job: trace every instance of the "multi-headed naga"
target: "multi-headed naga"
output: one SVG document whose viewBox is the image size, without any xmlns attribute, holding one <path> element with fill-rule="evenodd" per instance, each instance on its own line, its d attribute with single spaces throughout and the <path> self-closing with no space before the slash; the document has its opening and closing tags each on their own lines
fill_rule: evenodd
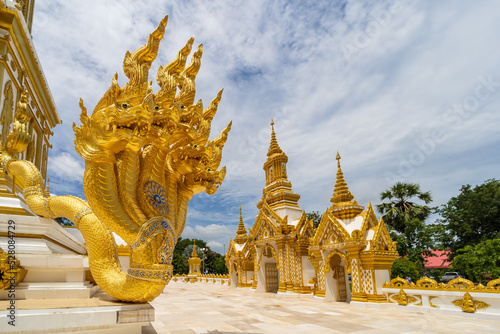
<svg viewBox="0 0 500 334">
<path fill-rule="evenodd" d="M 17 110 L 13 129 L 3 146 L 2 165 L 8 173 L 24 179 L 25 188 L 23 194 L 29 207 L 34 213 L 44 217 L 64 217 L 72 221 L 84 237 L 88 253 L 90 269 L 94 279 L 104 292 L 122 301 L 138 302 L 151 301 L 159 295 L 172 276 L 172 257 L 175 244 L 184 229 L 188 203 L 194 194 L 204 192 L 214 195 L 225 176 L 225 167 L 218 169 L 222 156 L 222 150 L 231 127 L 231 122 L 215 140 L 209 140 L 211 122 L 221 99 L 222 89 L 205 110 L 200 100 L 195 102 L 195 78 L 199 70 L 203 50 L 200 44 L 186 67 L 186 63 L 195 39 L 189 39 L 173 61 L 158 70 L 156 79 L 160 89 L 154 94 L 147 74 L 155 58 L 168 21 L 166 16 L 150 35 L 146 44 L 132 53 L 127 52 L 123 64 L 124 71 L 129 80 L 123 88 L 118 85 L 116 73 L 110 87 L 97 104 L 90 118 L 81 100 L 81 127 L 74 125 L 76 150 L 85 161 L 84 193 L 88 202 L 73 196 L 49 196 L 44 190 L 41 174 L 31 162 L 16 159 L 18 153 L 25 150 L 31 139 L 26 131 L 26 124 L 29 120 L 23 108 L 22 97 Z M 131 248 L 130 268 L 125 273 L 119 262 L 113 232 L 122 238 Z"/>
</svg>

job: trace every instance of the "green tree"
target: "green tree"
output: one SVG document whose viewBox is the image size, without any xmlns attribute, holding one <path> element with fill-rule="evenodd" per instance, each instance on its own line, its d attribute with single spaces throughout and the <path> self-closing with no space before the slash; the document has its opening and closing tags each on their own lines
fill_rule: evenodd
<svg viewBox="0 0 500 334">
<path fill-rule="evenodd" d="M 456 270 L 461 272 L 469 279 L 480 283 L 484 281 L 486 275 L 490 276 L 493 278 L 500 278 L 500 239 L 490 239 L 473 246 L 469 245 L 462 249 L 457 250 L 457 253 L 452 263 L 452 267 Z"/>
<path fill-rule="evenodd" d="M 415 203 L 414 198 L 421 200 L 425 204 L 429 204 L 432 200 L 430 192 L 421 192 L 419 184 L 397 183 L 381 194 L 381 200 L 390 200 L 375 207 L 381 213 L 390 233 L 392 240 L 398 242 L 397 247 L 398 252 L 401 257 L 407 257 L 410 262 L 415 263 L 420 263 L 420 267 L 423 269 L 424 255 L 431 255 L 430 250 L 434 248 L 435 244 L 435 237 L 439 228 L 434 225 L 427 225 L 424 220 L 428 217 L 432 210 L 430 206 Z"/>
<path fill-rule="evenodd" d="M 381 193 L 381 201 L 388 200 L 390 201 L 376 206 L 378 211 L 383 215 L 384 222 L 396 231 L 400 233 L 404 233 L 407 222 L 417 219 L 424 221 L 432 211 L 432 208 L 428 206 L 415 203 L 413 199 L 417 199 L 427 204 L 433 201 L 430 192 L 421 192 L 419 184 L 406 183 L 398 182 L 385 191 Z"/>
<path fill-rule="evenodd" d="M 179 253 L 174 252 L 172 261 L 173 269 L 173 274 L 188 274 L 189 268 L 189 266 L 187 260 L 182 257 Z"/>
<path fill-rule="evenodd" d="M 61 226 L 74 226 L 73 222 L 70 220 L 64 217 L 58 217 L 53 219 L 58 222 Z"/>
<path fill-rule="evenodd" d="M 187 259 L 183 257 L 184 248 L 193 242 L 189 239 L 184 239 L 180 236 L 179 238 L 174 249 L 173 259 L 172 261 L 173 269 L 173 273 L 176 274 L 187 274 L 189 269 L 189 267 Z"/>
<path fill-rule="evenodd" d="M 306 215 L 309 220 L 313 219 L 313 227 L 316 228 L 318 227 L 321 221 L 322 215 L 318 212 L 320 211 L 313 211 L 310 213 L 306 213 Z"/>
<path fill-rule="evenodd" d="M 228 269 L 225 262 L 225 256 L 222 256 L 222 255 L 218 257 L 217 258 L 214 264 L 215 270 L 214 268 L 214 273 L 218 274 L 222 274 L 224 275 L 228 274 Z"/>
<path fill-rule="evenodd" d="M 422 221 L 416 218 L 406 222 L 402 233 L 396 231 L 390 226 L 388 227 L 392 240 L 397 242 L 397 249 L 400 256 L 407 256 L 410 261 L 419 263 L 423 266 L 424 260 L 424 255 L 429 256 L 432 254 L 430 250 L 434 249 L 435 244 L 436 226 L 434 225 L 429 225 Z"/>
<path fill-rule="evenodd" d="M 444 246 L 452 250 L 452 253 L 469 245 L 473 246 L 489 239 L 500 239 L 500 180 L 491 179 L 486 181 L 483 184 L 472 188 L 471 184 L 462 186 L 459 195 L 450 199 L 447 204 L 443 205 L 436 211 L 443 217 L 437 221 L 444 226 L 445 232 L 442 237 Z"/>
<path fill-rule="evenodd" d="M 403 258 L 397 258 L 394 262 L 392 266 L 391 273 L 391 279 L 398 277 L 405 278 L 408 276 L 412 279 L 412 282 L 416 282 L 423 274 L 423 270 L 420 262 L 416 261 L 412 261 L 405 257 Z"/>
<path fill-rule="evenodd" d="M 197 253 L 202 261 L 204 256 L 204 270 L 210 274 L 227 274 L 228 272 L 227 268 L 225 267 L 224 256 L 216 252 L 212 251 L 205 241 L 197 239 L 195 241 Z M 189 270 L 189 264 L 188 259 L 191 257 L 193 248 L 193 239 L 185 238 L 184 240 L 181 236 L 178 240 L 174 250 L 173 258 L 172 262 L 174 274 L 188 274 Z M 202 269 L 203 261 L 199 268 Z M 205 251 L 201 250 L 205 248 Z"/>
</svg>

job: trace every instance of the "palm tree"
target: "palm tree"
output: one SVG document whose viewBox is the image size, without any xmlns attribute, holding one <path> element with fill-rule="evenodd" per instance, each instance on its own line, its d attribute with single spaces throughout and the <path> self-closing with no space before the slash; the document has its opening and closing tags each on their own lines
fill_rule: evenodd
<svg viewBox="0 0 500 334">
<path fill-rule="evenodd" d="M 416 218 L 423 221 L 428 217 L 432 209 L 425 205 L 420 205 L 410 200 L 414 198 L 423 201 L 426 205 L 433 201 L 430 192 L 421 192 L 418 184 L 398 182 L 385 191 L 381 193 L 381 201 L 388 199 L 390 202 L 381 204 L 376 206 L 378 211 L 383 215 L 384 222 L 398 232 L 402 233 L 404 232 L 406 223 Z"/>
</svg>

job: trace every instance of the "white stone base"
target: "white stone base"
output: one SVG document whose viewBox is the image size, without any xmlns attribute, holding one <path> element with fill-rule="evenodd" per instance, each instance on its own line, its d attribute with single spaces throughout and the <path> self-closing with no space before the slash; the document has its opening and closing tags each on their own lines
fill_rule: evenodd
<svg viewBox="0 0 500 334">
<path fill-rule="evenodd" d="M 37 309 L 29 310 L 16 310 L 15 317 L 15 326 L 9 325 L 8 311 L 0 311 L 0 333 L 12 332 L 15 333 L 20 332 L 24 334 L 59 333 L 106 334 L 139 334 L 143 333 L 143 327 L 148 328 L 155 317 L 155 313 L 154 309 L 150 304 L 130 304 L 115 306 L 106 306 L 74 308 Z"/>
<path fill-rule="evenodd" d="M 13 226 L 16 230 L 9 230 L 14 232 L 16 254 L 24 253 L 29 254 L 86 254 L 86 248 L 84 243 L 65 229 L 52 219 L 32 216 L 23 216 L 0 214 L 0 232 L 5 234 L 9 231 L 8 226 Z M 0 246 L 6 251 L 8 243 L 8 237 L 0 237 Z M 12 225 L 7 224 L 12 221 Z"/>
<path fill-rule="evenodd" d="M 20 283 L 15 288 L 15 300 L 28 299 L 50 299 L 54 298 L 58 299 L 83 298 L 91 298 L 100 288 L 96 285 L 91 284 L 88 281 L 84 282 L 60 283 L 47 282 L 39 283 Z M 7 300 L 9 291 L 7 290 L 0 290 L 0 300 Z"/>
<path fill-rule="evenodd" d="M 280 292 L 279 291 L 275 294 L 279 297 L 288 297 L 298 295 L 292 291 Z"/>
<path fill-rule="evenodd" d="M 86 256 L 74 254 L 17 254 L 15 258 L 19 259 L 22 267 L 28 270 L 27 274 L 23 282 L 16 286 L 16 294 L 15 299 L 51 299 L 58 298 L 62 299 L 73 298 L 90 298 L 97 291 L 97 287 L 85 280 L 85 271 L 88 270 L 88 260 Z M 0 290 L 0 300 L 4 300 L 8 299 L 8 290 Z"/>
</svg>

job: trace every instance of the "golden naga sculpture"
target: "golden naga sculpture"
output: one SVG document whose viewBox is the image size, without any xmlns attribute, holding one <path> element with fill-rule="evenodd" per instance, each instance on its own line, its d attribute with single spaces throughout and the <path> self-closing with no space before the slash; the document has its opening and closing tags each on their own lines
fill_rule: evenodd
<svg viewBox="0 0 500 334">
<path fill-rule="evenodd" d="M 201 44 L 194 53 L 190 64 L 186 66 L 186 60 L 191 51 L 194 38 L 189 39 L 173 61 L 158 70 L 156 77 L 160 90 L 154 94 L 148 78 L 148 71 L 157 54 L 167 21 L 167 16 L 150 35 L 146 44 L 132 53 L 127 52 L 122 66 L 129 81 L 123 88 L 118 85 L 116 73 L 110 86 L 89 117 L 81 99 L 81 127 L 74 125 L 76 150 L 85 161 L 84 193 L 88 202 L 74 196 L 59 196 L 49 197 L 44 193 L 42 176 L 32 163 L 15 159 L 30 143 L 26 130 L 26 120 L 21 107 L 13 129 L 3 149 L 2 164 L 7 172 L 24 179 L 24 197 L 32 212 L 45 217 L 64 217 L 71 220 L 83 235 L 87 247 L 91 274 L 104 292 L 119 300 L 133 302 L 151 301 L 159 295 L 172 276 L 171 261 L 175 244 L 184 229 L 188 203 L 194 194 L 204 192 L 214 195 L 225 176 L 225 167 L 218 169 L 222 156 L 222 150 L 231 127 L 231 122 L 215 140 L 209 140 L 211 122 L 221 99 L 222 89 L 204 111 L 201 100 L 195 102 L 195 79 L 200 67 L 202 52 Z M 120 236 L 131 248 L 130 269 L 125 273 L 118 260 L 117 248 L 112 232 Z"/>
<path fill-rule="evenodd" d="M 0 289 L 7 290 L 11 289 L 19 283 L 23 281 L 28 271 L 20 266 L 20 261 L 12 255 L 10 255 L 1 248 L 0 249 Z"/>
</svg>

